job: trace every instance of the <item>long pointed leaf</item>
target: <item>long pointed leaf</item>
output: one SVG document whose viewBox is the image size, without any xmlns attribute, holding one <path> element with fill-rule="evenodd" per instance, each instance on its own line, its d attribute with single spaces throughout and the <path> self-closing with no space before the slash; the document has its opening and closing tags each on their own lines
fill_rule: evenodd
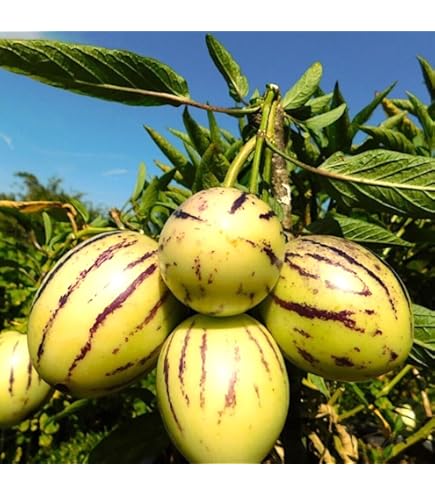
<svg viewBox="0 0 435 495">
<path fill-rule="evenodd" d="M 426 59 L 421 56 L 417 56 L 423 75 L 426 86 L 430 96 L 431 100 L 435 100 L 435 70 Z"/>
<path fill-rule="evenodd" d="M 362 153 L 355 156 L 347 157 L 337 153 L 326 160 L 317 170 L 327 181 L 331 194 L 341 203 L 349 207 L 359 206 L 364 207 L 372 211 L 386 211 L 407 216 L 430 218 L 435 217 L 435 159 L 427 157 L 415 156 L 392 151 L 378 149 Z"/>
<path fill-rule="evenodd" d="M 435 148 L 435 122 L 430 116 L 427 108 L 421 100 L 411 93 L 407 92 L 409 98 L 415 110 L 415 112 L 422 126 L 423 130 L 429 149 Z"/>
<path fill-rule="evenodd" d="M 211 35 L 207 33 L 206 38 L 206 43 L 210 56 L 218 69 L 228 84 L 230 96 L 237 102 L 241 102 L 248 93 L 249 89 L 247 78 L 243 75 L 239 65 L 225 47 Z"/>
<path fill-rule="evenodd" d="M 213 162 L 215 158 L 217 151 L 215 144 L 211 143 L 203 155 L 200 163 L 196 171 L 195 179 L 194 183 L 192 187 L 192 192 L 197 192 L 202 189 L 207 189 L 207 188 L 220 186 L 220 183 L 216 176 L 213 172 Z"/>
<path fill-rule="evenodd" d="M 8 70 L 25 75 L 44 83 L 81 94 L 131 105 L 141 105 L 146 106 L 167 104 L 180 105 L 172 96 L 187 98 L 189 95 L 186 81 L 168 66 L 160 61 L 123 50 L 115 50 L 98 47 L 47 40 L 20 40 L 0 39 L 0 66 Z"/>
<path fill-rule="evenodd" d="M 317 114 L 325 112 L 327 110 L 333 96 L 333 93 L 329 93 L 324 95 L 323 95 L 310 99 L 306 104 L 310 109 L 312 114 Z"/>
<path fill-rule="evenodd" d="M 306 103 L 316 91 L 322 76 L 323 70 L 322 65 L 318 62 L 314 62 L 300 78 L 286 93 L 282 99 L 282 105 L 285 110 L 291 110 L 299 107 Z"/>
<path fill-rule="evenodd" d="M 413 363 L 433 370 L 435 363 L 435 311 L 429 309 L 419 305 L 415 304 L 413 305 L 414 325 L 414 343 L 410 353 L 409 360 Z"/>
<path fill-rule="evenodd" d="M 355 116 L 352 120 L 350 127 L 350 136 L 352 140 L 358 131 L 360 126 L 367 122 L 376 108 L 382 101 L 390 92 L 394 87 L 396 83 L 392 83 L 388 88 L 376 95 L 374 99 L 366 106 L 359 112 Z"/>
<path fill-rule="evenodd" d="M 338 235 L 355 242 L 372 246 L 392 246 L 411 247 L 413 244 L 398 237 L 393 233 L 387 229 L 378 225 L 359 219 L 349 217 L 336 213 L 329 213 L 326 217 L 311 224 L 306 228 L 311 232 L 317 234 L 323 234 Z"/>
<path fill-rule="evenodd" d="M 210 138 L 208 130 L 201 126 L 196 121 L 191 115 L 187 108 L 183 112 L 183 122 L 185 126 L 187 132 L 193 145 L 193 146 L 200 155 L 203 155 L 207 149 L 210 143 Z"/>
<path fill-rule="evenodd" d="M 349 127 L 351 123 L 347 106 L 342 114 L 334 123 L 326 129 L 326 133 L 328 140 L 328 155 L 340 150 L 345 152 L 349 150 L 351 144 L 350 131 Z M 336 108 L 343 104 L 347 103 L 346 102 L 340 90 L 338 81 L 335 83 L 331 104 L 331 108 Z"/>
<path fill-rule="evenodd" d="M 319 130 L 329 126 L 338 120 L 342 116 L 346 109 L 346 104 L 344 103 L 329 111 L 319 115 L 317 115 L 306 120 L 302 122 L 305 126 L 312 130 Z"/>
<path fill-rule="evenodd" d="M 393 129 L 384 128 L 371 126 L 361 126 L 360 129 L 368 134 L 373 137 L 376 141 L 378 145 L 380 144 L 388 149 L 405 153 L 415 154 L 416 152 L 415 148 L 412 142 L 408 140 L 404 134 L 400 132 Z"/>
<path fill-rule="evenodd" d="M 139 164 L 137 177 L 135 185 L 133 192 L 131 196 L 131 199 L 133 202 L 137 200 L 141 194 L 145 184 L 146 178 L 146 168 L 145 163 L 142 162 Z"/>
<path fill-rule="evenodd" d="M 156 144 L 165 155 L 177 169 L 181 174 L 183 178 L 186 182 L 191 184 L 193 182 L 194 174 L 194 169 L 192 165 L 188 159 L 183 154 L 165 138 L 159 133 L 149 126 L 144 126 L 145 129 Z"/>
</svg>

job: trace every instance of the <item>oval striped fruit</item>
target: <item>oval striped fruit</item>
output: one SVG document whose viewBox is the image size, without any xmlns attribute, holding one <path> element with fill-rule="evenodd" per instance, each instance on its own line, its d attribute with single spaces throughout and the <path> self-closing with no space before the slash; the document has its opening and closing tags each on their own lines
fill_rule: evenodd
<svg viewBox="0 0 435 495">
<path fill-rule="evenodd" d="M 267 204 L 255 196 L 233 188 L 216 187 L 201 191 L 190 197 L 170 216 L 161 233 L 159 244 L 159 257 L 162 276 L 167 285 L 176 297 L 185 304 L 198 312 L 215 316 L 225 316 L 243 313 L 264 299 L 278 279 L 284 253 L 284 241 L 279 220 Z"/>
<path fill-rule="evenodd" d="M 155 366 L 159 350 L 167 335 L 186 314 L 184 308 L 172 295 L 164 284 L 159 274 L 157 255 L 157 244 L 153 239 L 135 232 L 115 231 L 97 236 L 81 243 L 61 258 L 45 278 L 34 299 L 28 322 L 28 344 L 33 364 L 43 379 L 60 390 L 75 396 L 94 397 L 113 392 L 127 385 Z"/>
<path fill-rule="evenodd" d="M 18 424 L 43 405 L 52 396 L 52 388 L 41 379 L 32 365 L 29 354 L 26 335 L 15 331 L 2 331 L 0 335 L 0 427 L 8 427 Z"/>
<path fill-rule="evenodd" d="M 270 296 L 260 305 L 259 310 L 265 324 L 271 332 L 286 357 L 300 368 L 331 379 L 355 381 L 375 377 L 402 364 L 407 357 L 413 343 L 413 321 L 409 298 L 404 287 L 391 269 L 367 249 L 353 242 L 331 236 L 312 235 L 298 238 L 289 242 L 286 247 L 285 260 L 279 281 Z"/>
<path fill-rule="evenodd" d="M 280 350 L 269 333 L 258 321 L 247 315 L 218 318 L 202 315 L 196 315 L 182 322 L 168 338 L 162 349 L 157 366 L 156 385 L 159 408 L 166 428 L 172 440 L 181 453 L 192 463 L 257 463 L 262 461 L 272 448 L 284 425 L 289 403 L 289 385 L 286 370 Z"/>
</svg>

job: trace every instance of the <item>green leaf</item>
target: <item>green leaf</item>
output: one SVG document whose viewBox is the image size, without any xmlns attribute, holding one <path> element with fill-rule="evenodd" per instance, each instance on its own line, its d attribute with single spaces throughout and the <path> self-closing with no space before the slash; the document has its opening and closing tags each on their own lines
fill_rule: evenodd
<svg viewBox="0 0 435 495">
<path fill-rule="evenodd" d="M 317 114 L 322 113 L 327 110 L 333 96 L 333 93 L 330 93 L 310 99 L 306 104 L 306 106 L 310 108 L 312 114 Z"/>
<path fill-rule="evenodd" d="M 233 145 L 237 140 L 237 139 L 230 131 L 221 128 L 220 131 L 225 140 L 227 141 L 229 145 Z"/>
<path fill-rule="evenodd" d="M 393 129 L 399 127 L 407 113 L 406 111 L 401 111 L 401 112 L 388 118 L 381 123 L 380 127 L 388 129 Z"/>
<path fill-rule="evenodd" d="M 350 127 L 350 138 L 352 139 L 358 131 L 361 125 L 368 121 L 375 109 L 390 92 L 394 87 L 396 83 L 390 84 L 390 86 L 380 93 L 377 94 L 374 99 L 357 114 L 352 120 Z"/>
<path fill-rule="evenodd" d="M 435 69 L 431 67 L 430 63 L 426 59 L 421 56 L 417 56 L 423 75 L 426 86 L 430 96 L 431 100 L 435 100 Z"/>
<path fill-rule="evenodd" d="M 88 223 L 90 218 L 90 214 L 88 210 L 84 204 L 79 200 L 76 198 L 69 198 L 69 201 L 73 206 L 82 218 L 85 223 Z"/>
<path fill-rule="evenodd" d="M 192 144 L 190 139 L 187 133 L 185 133 L 177 129 L 169 128 L 168 127 L 169 132 L 179 139 L 184 143 L 190 145 Z"/>
<path fill-rule="evenodd" d="M 316 91 L 321 79 L 323 70 L 322 65 L 318 62 L 314 62 L 301 77 L 286 93 L 282 99 L 282 105 L 285 110 L 291 110 L 300 107 L 306 103 Z"/>
<path fill-rule="evenodd" d="M 141 197 L 141 201 L 139 206 L 138 213 L 140 215 L 146 217 L 149 213 L 152 207 L 154 206 L 158 199 L 159 191 L 159 181 L 157 177 L 153 177 L 151 181 L 145 189 Z"/>
<path fill-rule="evenodd" d="M 432 370 L 434 369 L 435 353 L 435 311 L 413 303 L 414 329 L 414 342 L 410 353 L 409 360 L 413 363 L 423 367 L 427 367 Z"/>
<path fill-rule="evenodd" d="M 200 163 L 197 169 L 194 183 L 192 187 L 192 192 L 198 192 L 199 190 L 220 186 L 220 183 L 216 176 L 213 172 L 213 164 L 217 152 L 216 147 L 212 142 L 203 155 Z"/>
<path fill-rule="evenodd" d="M 150 215 L 151 209 L 155 206 L 158 201 L 159 197 L 159 192 L 165 190 L 173 178 L 176 172 L 176 168 L 174 168 L 163 174 L 161 177 L 154 177 L 148 185 L 144 191 L 142 195 L 141 200 L 139 207 L 139 214 L 146 217 Z"/>
<path fill-rule="evenodd" d="M 186 107 L 183 113 L 183 120 L 185 127 L 190 139 L 193 146 L 196 150 L 201 156 L 204 154 L 210 143 L 210 138 L 208 130 L 201 126 L 195 121 Z"/>
<path fill-rule="evenodd" d="M 1 39 L 0 44 L 0 66 L 13 72 L 20 73 L 47 84 L 81 94 L 126 104 L 146 106 L 168 104 L 177 105 L 182 104 L 174 97 L 189 98 L 187 82 L 167 65 L 155 59 L 141 56 L 133 52 L 48 40 L 21 40 Z"/>
<path fill-rule="evenodd" d="M 78 411 L 92 403 L 91 399 L 78 399 L 73 402 L 67 406 L 60 412 L 49 417 L 46 423 L 47 424 L 58 421 L 63 418 L 70 416 L 74 414 Z"/>
<path fill-rule="evenodd" d="M 354 393 L 364 405 L 369 406 L 369 402 L 361 388 L 355 383 L 351 382 L 347 383 L 347 385 Z"/>
<path fill-rule="evenodd" d="M 308 382 L 308 386 L 311 388 L 315 388 L 320 392 L 328 399 L 330 399 L 330 393 L 325 381 L 323 377 L 311 373 L 307 373 L 306 381 Z M 303 383 L 304 381 L 306 379 L 303 379 Z"/>
<path fill-rule="evenodd" d="M 388 100 L 395 105 L 395 106 L 401 110 L 406 111 L 410 113 L 415 114 L 414 105 L 413 107 L 412 103 L 407 99 L 392 98 Z"/>
<path fill-rule="evenodd" d="M 201 157 L 194 147 L 188 144 L 185 144 L 184 147 L 193 165 L 195 170 L 197 169 L 200 163 L 201 159 Z"/>
<path fill-rule="evenodd" d="M 210 135 L 211 142 L 216 145 L 217 148 L 220 149 L 224 150 L 227 146 L 224 147 L 223 143 L 221 139 L 221 131 L 217 122 L 214 113 L 208 109 L 207 113 L 209 125 Z"/>
<path fill-rule="evenodd" d="M 431 117 L 426 106 L 416 96 L 409 92 L 407 92 L 409 98 L 415 110 L 415 113 L 422 126 L 427 143 L 429 148 L 435 147 L 435 121 Z"/>
<path fill-rule="evenodd" d="M 321 129 L 329 126 L 338 120 L 344 113 L 346 109 L 346 104 L 344 103 L 331 110 L 319 115 L 315 116 L 303 121 L 303 124 L 309 129 L 317 131 Z"/>
<path fill-rule="evenodd" d="M 44 211 L 42 213 L 43 224 L 44 226 L 45 240 L 45 244 L 48 245 L 49 244 L 52 237 L 53 230 L 52 228 L 52 224 L 50 216 Z"/>
<path fill-rule="evenodd" d="M 405 135 L 401 132 L 396 130 L 386 128 L 370 126 L 361 126 L 360 129 L 368 134 L 374 138 L 378 145 L 382 145 L 387 149 L 411 154 L 415 154 L 416 152 L 415 148 L 412 142 L 407 139 Z"/>
<path fill-rule="evenodd" d="M 211 35 L 207 33 L 206 38 L 206 44 L 210 55 L 217 68 L 228 84 L 230 96 L 237 102 L 242 102 L 244 98 L 248 93 L 249 89 L 247 78 L 243 75 L 240 67 L 225 47 Z"/>
<path fill-rule="evenodd" d="M 326 129 L 326 133 L 328 140 L 328 155 L 340 150 L 345 152 L 349 150 L 351 144 L 350 131 L 350 122 L 348 108 L 346 107 L 342 114 L 333 124 Z M 331 109 L 337 108 L 346 103 L 344 98 L 340 90 L 338 82 L 335 83 L 331 104 Z"/>
<path fill-rule="evenodd" d="M 194 168 L 188 159 L 181 152 L 159 133 L 147 125 L 143 126 L 155 143 L 181 174 L 187 185 L 192 185 L 194 174 Z"/>
<path fill-rule="evenodd" d="M 141 194 L 145 184 L 146 178 L 146 167 L 145 165 L 142 161 L 139 165 L 138 169 L 138 173 L 135 185 L 134 190 L 131 196 L 131 201 L 135 202 L 139 197 Z"/>
<path fill-rule="evenodd" d="M 380 226 L 360 219 L 352 218 L 336 213 L 328 213 L 325 218 L 312 223 L 307 228 L 312 234 L 323 234 L 338 235 L 355 242 L 368 245 L 411 247 L 413 244 L 398 237 L 387 229 Z"/>
<path fill-rule="evenodd" d="M 143 463 L 154 463 L 162 452 L 166 448 L 170 445 L 170 441 L 163 426 L 162 421 L 158 413 L 147 413 L 124 423 L 116 429 L 100 442 L 91 452 L 88 459 L 88 463 L 93 464 L 120 464 Z"/>
<path fill-rule="evenodd" d="M 354 156 L 346 157 L 339 153 L 331 156 L 316 170 L 327 180 L 331 195 L 342 204 L 348 207 L 356 206 L 365 208 L 371 211 L 385 211 L 407 216 L 426 218 L 431 218 L 435 216 L 435 159 L 427 157 L 415 156 L 387 150 L 370 150 Z"/>
</svg>

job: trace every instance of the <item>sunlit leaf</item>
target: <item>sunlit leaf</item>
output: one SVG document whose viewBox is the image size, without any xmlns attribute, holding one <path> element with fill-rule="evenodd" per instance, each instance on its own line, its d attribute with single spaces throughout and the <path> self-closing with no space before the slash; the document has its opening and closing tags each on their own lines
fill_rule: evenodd
<svg viewBox="0 0 435 495">
<path fill-rule="evenodd" d="M 142 162 L 139 164 L 137 177 L 135 185 L 134 190 L 131 196 L 131 199 L 133 202 L 137 200 L 142 192 L 146 179 L 146 168 L 145 164 Z"/>
<path fill-rule="evenodd" d="M 209 131 L 199 124 L 191 115 L 188 109 L 186 107 L 183 113 L 183 122 L 190 139 L 193 146 L 200 155 L 204 154 L 210 143 L 210 138 Z"/>
<path fill-rule="evenodd" d="M 344 103 L 331 110 L 319 115 L 317 115 L 306 120 L 302 122 L 305 126 L 312 130 L 319 130 L 329 126 L 338 120 L 342 116 L 346 109 L 346 104 Z"/>
<path fill-rule="evenodd" d="M 331 193 L 336 200 L 348 207 L 360 206 L 372 211 L 385 211 L 407 216 L 430 218 L 435 217 L 435 159 L 427 157 L 415 156 L 388 150 L 375 150 L 348 157 L 337 153 L 326 160 L 318 169 L 326 179 Z"/>
<path fill-rule="evenodd" d="M 22 40 L 0 39 L 0 66 L 13 72 L 20 73 L 47 84 L 78 93 L 131 105 L 157 105 L 168 104 L 177 105 L 182 104 L 170 96 L 189 97 L 187 82 L 167 65 L 155 59 L 141 56 L 133 52 L 48 40 Z"/>
<path fill-rule="evenodd" d="M 397 151 L 405 153 L 415 154 L 416 150 L 412 142 L 408 140 L 404 134 L 396 130 L 383 127 L 365 126 L 361 126 L 360 129 L 368 134 L 374 138 L 378 145 L 382 145 L 388 149 Z"/>
<path fill-rule="evenodd" d="M 432 100 L 435 100 L 435 70 L 426 59 L 421 56 L 417 56 L 422 72 L 424 79 L 426 87 Z"/>
<path fill-rule="evenodd" d="M 387 229 L 373 223 L 350 217 L 336 213 L 330 213 L 324 219 L 316 221 L 306 228 L 313 234 L 321 234 L 338 235 L 355 242 L 368 245 L 393 246 L 411 247 L 413 244 L 398 237 L 393 233 Z"/>
<path fill-rule="evenodd" d="M 228 84 L 230 95 L 235 101 L 239 102 L 243 101 L 243 98 L 248 94 L 249 88 L 248 82 L 246 76 L 243 75 L 239 65 L 225 47 L 215 38 L 211 34 L 206 34 L 206 42 L 209 53 L 216 66 Z"/>
<path fill-rule="evenodd" d="M 351 140 L 358 131 L 361 125 L 365 124 L 369 119 L 377 107 L 382 101 L 390 92 L 394 87 L 396 83 L 393 83 L 387 88 L 383 91 L 377 94 L 373 100 L 359 112 L 355 116 L 352 120 L 350 127 L 350 134 Z"/>
<path fill-rule="evenodd" d="M 435 363 L 435 311 L 416 304 L 413 305 L 414 327 L 414 341 L 409 358 L 410 361 L 420 366 L 429 368 L 433 370 Z"/>
<path fill-rule="evenodd" d="M 285 110 L 291 110 L 299 107 L 306 103 L 316 91 L 322 76 L 323 70 L 322 65 L 318 62 L 314 62 L 301 77 L 284 95 L 281 102 Z"/>
</svg>

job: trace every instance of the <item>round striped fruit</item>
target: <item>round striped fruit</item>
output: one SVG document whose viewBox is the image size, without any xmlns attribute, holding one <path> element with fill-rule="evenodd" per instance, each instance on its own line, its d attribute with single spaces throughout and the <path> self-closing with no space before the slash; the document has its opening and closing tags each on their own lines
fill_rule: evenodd
<svg viewBox="0 0 435 495">
<path fill-rule="evenodd" d="M 285 242 L 282 234 L 280 222 L 268 205 L 254 195 L 246 193 L 234 188 L 215 187 L 198 192 L 185 201 L 168 219 L 160 235 L 159 248 L 160 267 L 163 279 L 176 297 L 185 304 L 198 312 L 215 316 L 224 316 L 240 314 L 257 305 L 270 291 L 278 278 L 283 259 Z"/>
<path fill-rule="evenodd" d="M 15 331 L 2 331 L 0 335 L 0 427 L 8 427 L 18 424 L 43 405 L 50 397 L 53 389 L 41 379 L 32 365 L 29 354 L 26 335 Z"/>
<path fill-rule="evenodd" d="M 247 315 L 218 318 L 202 315 L 195 315 L 182 322 L 168 338 L 162 349 L 157 366 L 156 385 L 159 408 L 166 428 L 172 440 L 180 452 L 192 463 L 257 463 L 262 461 L 272 448 L 284 425 L 289 403 L 289 385 L 286 370 L 280 350 L 269 333 L 258 321 Z"/>
<path fill-rule="evenodd" d="M 163 283 L 159 273 L 157 255 L 157 243 L 152 239 L 139 233 L 126 231 L 115 231 L 97 236 L 81 243 L 61 258 L 45 278 L 35 296 L 28 320 L 28 344 L 33 364 L 43 379 L 60 390 L 81 397 L 96 397 L 115 391 L 127 385 L 155 366 L 160 348 L 166 337 L 186 314 L 184 308 L 172 295 Z"/>
<path fill-rule="evenodd" d="M 260 305 L 259 311 L 264 322 L 288 359 L 300 368 L 331 379 L 355 381 L 375 377 L 402 364 L 407 357 L 413 343 L 413 321 L 409 298 L 403 285 L 391 269 L 367 249 L 353 242 L 332 236 L 313 235 L 298 238 L 289 242 L 286 247 L 285 259 L 280 278 L 269 297 Z"/>
</svg>

